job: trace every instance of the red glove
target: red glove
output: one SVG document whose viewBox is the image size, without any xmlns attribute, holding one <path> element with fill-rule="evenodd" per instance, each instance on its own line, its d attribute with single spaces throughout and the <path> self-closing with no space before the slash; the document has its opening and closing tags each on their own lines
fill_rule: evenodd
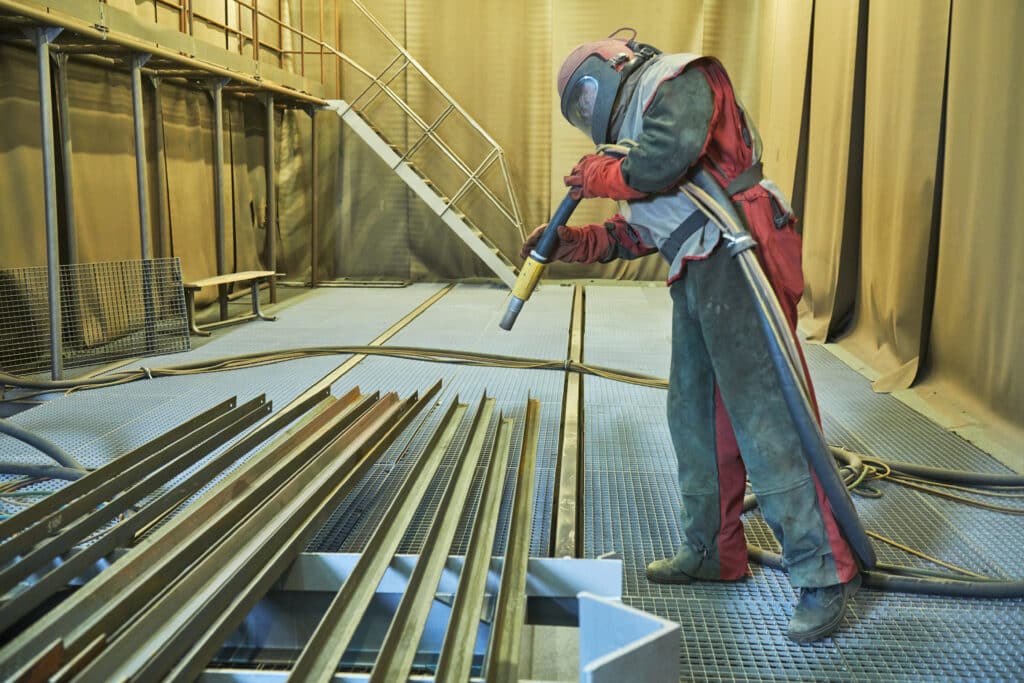
<svg viewBox="0 0 1024 683">
<path fill-rule="evenodd" d="M 646 193 L 638 191 L 627 185 L 622 175 L 621 166 L 623 159 L 608 155 L 588 154 L 577 163 L 569 176 L 564 177 L 564 183 L 572 188 L 571 193 L 574 199 L 602 197 L 618 200 L 638 199 L 646 196 Z"/>
<path fill-rule="evenodd" d="M 608 232 L 603 225 L 596 224 L 579 227 L 561 226 L 557 229 L 559 240 L 554 253 L 549 257 L 551 261 L 557 261 L 583 263 L 594 263 L 606 258 L 612 247 Z M 523 244 L 519 255 L 525 259 L 536 246 L 547 224 L 536 227 Z"/>
</svg>

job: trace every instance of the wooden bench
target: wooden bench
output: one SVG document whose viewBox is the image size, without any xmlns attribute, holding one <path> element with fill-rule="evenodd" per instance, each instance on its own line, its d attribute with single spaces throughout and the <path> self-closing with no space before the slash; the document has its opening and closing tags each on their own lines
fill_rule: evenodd
<svg viewBox="0 0 1024 683">
<path fill-rule="evenodd" d="M 265 315 L 261 310 L 259 303 L 259 286 L 261 282 L 276 275 L 274 271 L 246 271 L 242 272 L 220 275 L 182 283 L 186 297 L 189 329 L 192 334 L 203 336 L 210 336 L 210 332 L 204 330 L 258 318 L 262 320 L 273 321 L 277 317 Z M 251 289 L 252 313 L 228 319 L 223 319 L 219 321 L 199 327 L 195 321 L 195 295 L 200 289 L 210 286 L 219 286 L 221 299 L 225 302 L 223 288 L 228 284 L 248 282 Z"/>
</svg>

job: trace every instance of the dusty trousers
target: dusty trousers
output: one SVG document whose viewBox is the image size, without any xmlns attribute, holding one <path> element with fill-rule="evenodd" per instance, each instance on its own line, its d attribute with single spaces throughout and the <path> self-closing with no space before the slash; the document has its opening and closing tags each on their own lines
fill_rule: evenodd
<svg viewBox="0 0 1024 683">
<path fill-rule="evenodd" d="M 677 557 L 678 568 L 696 578 L 727 580 L 739 579 L 746 572 L 746 547 L 740 518 L 746 478 L 756 494 L 763 516 L 782 545 L 784 564 L 794 587 L 828 586 L 846 581 L 856 572 L 850 550 L 840 533 L 829 506 L 803 454 L 802 446 L 784 401 L 752 298 L 738 263 L 721 244 L 707 259 L 690 261 L 684 276 L 670 286 L 673 303 L 672 355 L 667 402 L 668 422 L 678 462 L 678 476 L 682 501 L 681 522 L 682 546 Z"/>
</svg>

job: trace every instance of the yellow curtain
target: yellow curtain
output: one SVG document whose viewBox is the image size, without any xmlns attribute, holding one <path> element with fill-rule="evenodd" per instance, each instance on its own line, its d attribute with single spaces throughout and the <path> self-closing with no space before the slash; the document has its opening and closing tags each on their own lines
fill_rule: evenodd
<svg viewBox="0 0 1024 683">
<path fill-rule="evenodd" d="M 868 27 L 864 125 L 860 267 L 856 311 L 850 335 L 841 344 L 881 375 L 874 385 L 880 391 L 909 387 L 917 375 L 929 295 L 934 285 L 930 268 L 934 228 L 937 224 L 936 182 L 950 3 L 931 0 L 914 0 L 900 3 L 879 3 L 871 6 Z"/>
<path fill-rule="evenodd" d="M 813 54 L 805 210 L 803 220 L 803 261 L 806 284 L 803 305 L 806 310 L 802 323 L 812 340 L 825 340 L 836 323 L 852 309 L 856 280 L 856 248 L 859 225 L 859 134 L 853 116 L 859 104 L 854 97 L 858 34 L 862 6 L 867 4 L 843 0 L 816 0 L 814 7 Z"/>
<path fill-rule="evenodd" d="M 1024 469 L 1024 459 L 1020 455 L 1020 437 L 1024 435 L 1024 384 L 1021 380 L 1021 360 L 1024 356 L 1024 280 L 1019 275 L 1024 257 L 1024 234 L 1019 223 L 1024 210 L 1020 161 L 1024 156 L 1024 91 L 1018 87 L 1021 37 L 1024 33 L 1024 13 L 1015 0 L 984 0 L 970 4 L 954 2 L 950 35 L 949 93 L 938 263 L 929 343 L 930 375 L 919 387 L 923 396 L 941 396 L 963 425 L 965 410 L 979 419 L 1014 425 L 1016 438 L 1006 440 L 1019 468 Z"/>
<path fill-rule="evenodd" d="M 16 268 L 46 265 L 43 181 L 38 80 L 35 67 L 36 59 L 33 52 L 0 44 L 0 79 L 5 85 L 0 91 L 0 119 L 5 123 L 0 128 L 0 239 L 0 268 Z"/>
</svg>

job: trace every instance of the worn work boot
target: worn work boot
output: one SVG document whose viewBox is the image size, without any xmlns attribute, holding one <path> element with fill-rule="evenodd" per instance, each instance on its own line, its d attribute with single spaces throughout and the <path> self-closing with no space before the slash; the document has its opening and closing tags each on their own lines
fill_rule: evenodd
<svg viewBox="0 0 1024 683">
<path fill-rule="evenodd" d="M 823 587 L 805 587 L 800 589 L 800 596 L 789 625 L 788 635 L 794 642 L 805 643 L 817 641 L 830 635 L 836 630 L 845 614 L 848 599 L 856 593 L 862 583 L 859 573 L 847 583 Z"/>
<path fill-rule="evenodd" d="M 655 560 L 647 565 L 645 571 L 647 578 L 650 582 L 661 584 L 688 584 L 692 582 L 694 578 L 675 567 L 673 558 Z"/>
<path fill-rule="evenodd" d="M 684 545 L 673 558 L 657 560 L 647 565 L 645 574 L 650 582 L 662 584 L 688 584 L 697 580 L 720 580 L 721 570 L 718 560 Z"/>
</svg>

